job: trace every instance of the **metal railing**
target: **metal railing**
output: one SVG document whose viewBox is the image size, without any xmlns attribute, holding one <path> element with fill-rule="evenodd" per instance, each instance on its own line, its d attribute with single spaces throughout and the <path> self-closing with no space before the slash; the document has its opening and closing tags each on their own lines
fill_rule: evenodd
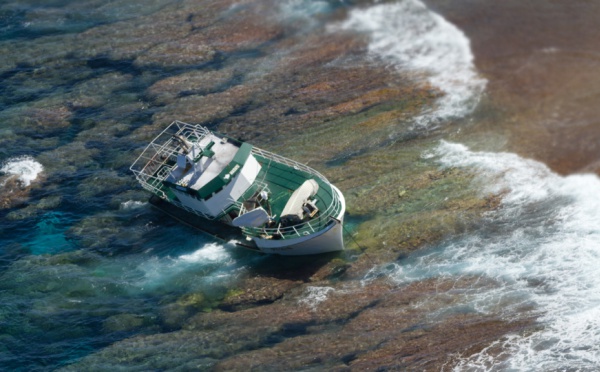
<svg viewBox="0 0 600 372">
<path fill-rule="evenodd" d="M 211 133 L 207 129 L 199 125 L 192 125 L 178 121 L 174 121 L 149 143 L 143 151 L 130 167 L 130 169 L 135 175 L 137 180 L 141 183 L 143 187 L 165 199 L 166 195 L 159 185 L 162 185 L 162 181 L 166 179 L 175 166 L 177 153 L 180 151 L 180 143 L 174 139 L 174 136 L 179 136 L 191 142 L 196 142 Z"/>
<path fill-rule="evenodd" d="M 290 159 L 256 147 L 252 147 L 252 153 L 260 156 L 266 159 L 276 161 L 274 162 L 282 163 L 286 165 L 305 172 L 316 177 L 321 179 L 326 183 L 330 182 L 321 174 L 312 168 L 308 167 L 308 166 L 298 162 Z"/>
<path fill-rule="evenodd" d="M 309 235 L 321 230 L 334 221 L 335 221 L 342 209 L 342 204 L 340 199 L 335 190 L 331 188 L 332 201 L 326 208 L 324 211 L 320 211 L 317 217 L 292 226 L 282 227 L 281 226 L 269 228 L 264 227 L 260 228 L 256 228 L 246 227 L 242 228 L 243 232 L 248 236 L 267 237 L 277 236 L 281 239 L 287 239 Z"/>
<path fill-rule="evenodd" d="M 163 199 L 187 211 L 207 219 L 212 219 L 220 217 L 226 213 L 225 209 L 216 217 L 209 216 L 197 210 L 187 207 L 177 200 L 168 197 L 163 181 L 169 176 L 176 166 L 176 157 L 180 150 L 180 142 L 174 140 L 174 136 L 179 136 L 191 142 L 197 142 L 206 136 L 210 134 L 210 131 L 200 125 L 193 125 L 178 121 L 174 121 L 150 142 L 139 156 L 130 167 L 131 170 L 142 187 Z"/>
<path fill-rule="evenodd" d="M 276 235 L 283 239 L 293 238 L 308 235 L 321 230 L 335 219 L 341 211 L 342 207 L 342 203 L 337 193 L 324 176 L 315 170 L 301 163 L 253 146 L 252 153 L 260 156 L 266 159 L 287 165 L 322 180 L 324 184 L 328 186 L 328 190 L 331 196 L 332 200 L 330 204 L 326 206 L 324 210 L 320 211 L 317 217 L 292 226 L 282 227 L 281 226 L 269 228 L 264 227 L 256 228 L 246 227 L 242 228 L 245 235 L 258 237 L 263 236 L 272 236 Z"/>
<path fill-rule="evenodd" d="M 224 209 L 216 218 L 184 205 L 176 199 L 168 196 L 163 182 L 171 173 L 176 165 L 176 157 L 180 150 L 180 142 L 173 139 L 175 134 L 191 142 L 197 142 L 211 133 L 208 129 L 200 125 L 193 125 L 178 121 L 174 121 L 150 142 L 130 167 L 136 178 L 145 189 L 180 208 L 204 218 L 211 220 L 220 218 L 233 209 L 244 212 L 242 202 L 238 201 Z M 322 229 L 332 222 L 332 218 L 338 216 L 342 208 L 342 203 L 337 193 L 322 174 L 307 166 L 295 161 L 253 146 L 252 153 L 271 161 L 281 163 L 320 179 L 326 184 L 331 195 L 332 201 L 324 210 L 320 211 L 317 217 L 293 226 L 268 228 L 241 228 L 245 234 L 251 236 L 272 236 L 276 234 L 283 239 L 311 234 Z M 268 189 L 267 185 L 260 180 L 256 180 L 254 190 Z"/>
<path fill-rule="evenodd" d="M 252 185 L 244 194 L 239 200 L 235 200 L 229 199 L 232 204 L 238 212 L 238 217 L 250 211 L 245 209 L 244 202 L 250 198 L 254 195 L 259 193 L 263 191 L 270 193 L 270 191 L 266 183 L 262 181 L 256 180 Z"/>
</svg>

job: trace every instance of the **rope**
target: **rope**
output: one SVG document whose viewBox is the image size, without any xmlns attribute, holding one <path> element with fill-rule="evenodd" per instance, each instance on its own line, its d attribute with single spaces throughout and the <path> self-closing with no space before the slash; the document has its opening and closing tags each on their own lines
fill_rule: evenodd
<svg viewBox="0 0 600 372">
<path fill-rule="evenodd" d="M 346 225 L 345 227 L 342 223 L 342 227 L 345 232 L 350 236 L 352 240 L 359 248 L 365 256 L 371 263 L 371 264 L 375 265 L 375 263 L 367 253 L 366 250 L 366 248 L 363 248 L 354 237 L 351 232 L 346 229 Z"/>
</svg>

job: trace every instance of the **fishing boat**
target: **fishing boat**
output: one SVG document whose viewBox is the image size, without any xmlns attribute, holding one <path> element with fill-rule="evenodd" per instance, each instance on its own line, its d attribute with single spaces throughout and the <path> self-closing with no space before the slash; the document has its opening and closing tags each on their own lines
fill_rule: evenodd
<svg viewBox="0 0 600 372">
<path fill-rule="evenodd" d="M 203 126 L 174 121 L 153 140 L 146 147 L 130 168 L 142 186 L 153 194 L 152 204 L 182 221 L 204 230 L 204 227 L 218 225 L 234 231 L 239 238 L 238 244 L 244 247 L 271 254 L 288 255 L 306 255 L 343 250 L 343 222 L 345 210 L 345 200 L 342 193 L 321 174 L 308 166 L 276 154 L 263 150 L 245 142 L 211 131 Z"/>
</svg>

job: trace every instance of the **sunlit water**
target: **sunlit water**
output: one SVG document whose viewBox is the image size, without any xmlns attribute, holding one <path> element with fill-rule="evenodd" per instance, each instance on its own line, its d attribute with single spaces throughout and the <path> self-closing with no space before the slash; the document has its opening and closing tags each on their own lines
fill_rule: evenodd
<svg viewBox="0 0 600 372">
<path fill-rule="evenodd" d="M 139 150 L 139 144 L 124 141 L 115 145 L 114 151 L 95 157 L 93 142 L 78 152 L 88 154 L 89 168 L 79 168 L 53 155 L 50 163 L 42 163 L 38 156 L 72 140 L 75 135 L 63 127 L 39 134 L 26 122 L 13 122 L 0 115 L 0 135 L 10 137 L 24 131 L 32 141 L 0 150 L 2 185 L 12 176 L 25 188 L 49 176 L 58 189 L 34 189 L 30 197 L 35 204 L 59 194 L 64 200 L 56 207 L 41 207 L 26 218 L 8 218 L 11 209 L 0 213 L 0 368 L 11 370 L 52 370 L 130 336 L 170 331 L 175 322 L 158 321 L 179 299 L 203 293 L 201 308 L 209 308 L 225 294 L 233 281 L 260 265 L 264 258 L 241 250 L 232 242 L 216 241 L 176 223 L 152 210 L 142 192 L 111 200 L 111 194 L 125 194 L 134 184 L 104 185 L 110 192 L 86 192 L 93 184 L 80 184 L 97 171 L 114 168 L 124 178 L 132 177 L 118 160 L 120 154 Z M 537 317 L 541 330 L 522 335 L 510 335 L 493 342 L 480 353 L 460 359 L 457 370 L 594 370 L 600 363 L 600 295 L 597 268 L 600 261 L 599 201 L 600 179 L 592 174 L 560 176 L 540 162 L 511 153 L 476 151 L 452 140 L 432 143 L 422 158 L 441 168 L 455 167 L 476 173 L 472 192 L 503 195 L 499 209 L 487 213 L 479 227 L 466 236 L 447 237 L 443 242 L 396 262 L 372 268 L 363 281 L 383 276 L 398 285 L 431 278 L 475 277 L 488 284 L 474 287 L 465 293 L 465 302 L 437 310 L 431 317 L 465 311 L 502 317 Z M 418 0 L 403 1 L 355 5 L 334 1 L 284 1 L 274 11 L 281 22 L 300 22 L 305 33 L 322 23 L 325 16 L 341 6 L 350 7 L 345 19 L 330 20 L 326 27 L 326 33 L 348 33 L 367 36 L 370 63 L 384 64 L 439 92 L 435 105 L 411 118 L 412 125 L 430 132 L 474 113 L 485 94 L 488 81 L 477 69 L 469 38 L 459 28 Z M 125 1 L 103 6 L 93 3 L 53 2 L 53 6 L 33 1 L 0 5 L 0 28 L 4 42 L 34 39 L 46 35 L 73 35 L 100 24 L 132 19 L 136 15 L 151 14 L 172 2 L 164 0 L 143 5 Z M 64 90 L 63 81 L 24 82 L 21 87 L 2 90 L 2 110 L 19 110 L 25 105 Z M 299 302 L 315 312 L 335 288 L 309 285 Z M 127 65 L 106 67 L 135 75 L 133 86 L 152 80 Z M 74 131 L 86 129 L 86 121 L 99 113 L 80 109 Z M 130 131 L 150 116 L 136 106 Z M 124 104 L 134 105 L 139 99 L 122 87 Z M 13 77 L 30 67 L 17 65 L 3 76 Z M 82 74 L 69 80 L 75 86 L 90 75 Z M 84 242 L 73 238 L 74 232 L 89 239 Z M 106 116 L 120 111 L 106 108 Z M 80 62 L 71 62 L 76 70 Z"/>
<path fill-rule="evenodd" d="M 461 118 L 472 112 L 478 103 L 487 83 L 485 79 L 479 76 L 475 68 L 469 40 L 464 33 L 439 15 L 429 10 L 425 4 L 418 0 L 406 0 L 393 3 L 377 5 L 364 9 L 353 10 L 348 19 L 340 25 L 343 29 L 364 32 L 369 35 L 369 51 L 373 57 L 403 71 L 411 71 L 417 79 L 425 84 L 430 84 L 442 92 L 442 97 L 438 99 L 437 105 L 430 111 L 414 117 L 415 124 L 421 127 L 433 128 L 455 118 Z"/>
<path fill-rule="evenodd" d="M 498 341 L 479 354 L 461 361 L 456 370 L 563 370 L 576 369 L 591 370 L 600 363 L 600 325 L 598 321 L 600 306 L 600 283 L 597 272 L 600 256 L 599 202 L 596 196 L 600 190 L 600 179 L 594 175 L 558 176 L 541 163 L 508 153 L 491 153 L 471 151 L 463 145 L 443 142 L 433 152 L 424 155 L 438 161 L 442 166 L 467 168 L 477 172 L 476 184 L 481 193 L 505 193 L 501 207 L 496 211 L 487 213 L 486 220 L 477 233 L 454 239 L 397 265 L 380 269 L 387 271 L 394 281 L 405 283 L 427 278 L 472 276 L 497 281 L 499 285 L 488 290 L 474 288 L 468 295 L 468 307 L 473 311 L 485 314 L 498 314 L 503 317 L 514 317 L 515 311 L 525 317 L 535 314 L 544 325 L 544 330 L 524 336 L 513 335 Z"/>
</svg>

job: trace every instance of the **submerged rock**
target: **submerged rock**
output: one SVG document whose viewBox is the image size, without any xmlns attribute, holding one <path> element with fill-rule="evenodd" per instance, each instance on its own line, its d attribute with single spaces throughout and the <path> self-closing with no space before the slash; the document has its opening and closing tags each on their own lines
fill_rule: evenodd
<svg viewBox="0 0 600 372">
<path fill-rule="evenodd" d="M 100 152 L 98 149 L 86 148 L 85 144 L 81 142 L 73 142 L 42 153 L 38 157 L 46 166 L 49 178 L 58 176 L 62 177 L 74 175 L 79 170 L 86 168 L 91 169 L 99 169 L 99 164 L 94 160 L 94 156 Z"/>
<path fill-rule="evenodd" d="M 211 62 L 216 57 L 216 51 L 209 46 L 200 44 L 192 41 L 183 40 L 171 41 L 157 45 L 153 47 L 135 59 L 134 65 L 138 67 L 142 67 L 150 65 L 159 65 L 163 67 L 196 66 Z"/>
<path fill-rule="evenodd" d="M 50 136 L 58 131 L 65 129 L 70 125 L 70 120 L 72 113 L 67 106 L 60 104 L 54 104 L 50 102 L 40 102 L 39 107 L 25 107 L 17 113 L 14 119 L 16 128 L 18 126 L 20 132 L 27 135 L 36 137 L 45 134 Z"/>
<path fill-rule="evenodd" d="M 160 311 L 162 323 L 168 328 L 173 329 L 179 329 L 186 320 L 197 312 L 202 310 L 204 306 L 208 306 L 206 297 L 201 293 L 189 293 L 179 298 L 174 302 L 163 306 Z"/>
<path fill-rule="evenodd" d="M 398 290 L 372 283 L 364 289 L 370 293 L 371 305 L 357 311 L 343 321 L 321 324 L 319 320 L 305 328 L 290 319 L 289 327 L 304 331 L 291 334 L 275 345 L 234 355 L 217 364 L 214 369 L 223 370 L 258 367 L 266 369 L 291 370 L 310 367 L 321 368 L 348 368 L 362 370 L 384 366 L 390 368 L 411 369 L 425 367 L 438 370 L 452 359 L 447 356 L 457 354 L 464 350 L 471 352 L 479 350 L 493 340 L 508 331 L 520 330 L 530 324 L 529 320 L 510 322 L 479 316 L 475 314 L 453 315 L 440 319 L 432 319 L 424 307 L 440 308 L 439 300 L 447 301 L 453 297 L 445 292 L 440 293 L 441 288 L 460 288 L 456 282 L 441 283 L 433 281 L 425 284 L 417 283 Z M 328 297 L 316 306 L 315 313 L 326 312 L 335 304 L 349 303 L 345 295 L 333 290 Z M 460 334 L 458 343 L 445 335 L 450 334 Z M 356 295 L 359 302 L 362 295 L 347 289 L 350 295 Z"/>
<path fill-rule="evenodd" d="M 150 336 L 140 336 L 125 340 L 83 359 L 67 369 L 98 365 L 109 366 L 115 363 L 133 368 L 157 369 L 174 362 L 169 358 L 177 356 L 178 366 L 196 365 L 217 370 L 235 370 L 243 368 L 258 368 L 272 370 L 293 370 L 303 368 L 348 368 L 361 370 L 379 367 L 436 370 L 456 362 L 455 356 L 478 351 L 507 332 L 521 331 L 533 325 L 531 319 L 524 318 L 506 321 L 491 315 L 484 316 L 474 311 L 461 310 L 463 291 L 475 285 L 495 285 L 491 283 L 480 283 L 477 278 L 464 278 L 460 280 L 432 280 L 410 284 L 399 287 L 380 281 L 362 284 L 346 282 L 326 291 L 314 291 L 320 287 L 304 286 L 292 290 L 281 299 L 266 305 L 229 312 L 216 311 L 200 314 L 191 320 L 184 330 Z M 440 315 L 432 316 L 434 311 Z"/>
<path fill-rule="evenodd" d="M 269 5 L 252 1 L 247 4 L 232 1 L 226 9 L 227 3 L 223 2 L 223 7 L 214 18 L 220 18 L 220 22 L 215 22 L 203 28 L 196 28 L 184 42 L 191 45 L 207 45 L 222 53 L 238 53 L 242 51 L 255 51 L 265 44 L 276 40 L 283 32 L 283 25 L 267 16 L 270 12 Z M 192 22 L 202 20 L 206 23 L 206 15 L 202 15 L 195 12 Z M 211 7 L 213 11 L 218 9 Z"/>
<path fill-rule="evenodd" d="M 131 85 L 132 75 L 118 72 L 110 72 L 106 74 L 88 79 L 73 86 L 64 98 L 69 106 L 76 110 L 81 110 L 96 107 L 101 107 L 109 103 L 116 90 L 117 91 L 125 89 Z"/>
<path fill-rule="evenodd" d="M 23 208 L 12 211 L 7 214 L 7 218 L 11 220 L 19 220 L 36 217 L 45 211 L 54 209 L 58 207 L 62 201 L 62 196 L 51 196 L 46 198 L 42 199 L 38 202 L 32 203 Z"/>
<path fill-rule="evenodd" d="M 103 323 L 103 328 L 105 332 L 122 332 L 131 331 L 142 327 L 147 322 L 143 317 L 133 314 L 117 314 L 119 315 L 114 315 L 106 319 Z"/>
<path fill-rule="evenodd" d="M 82 369 L 93 371 L 126 368 L 130 370 L 150 370 L 163 369 L 184 371 L 189 370 L 205 370 L 214 365 L 216 361 L 235 350 L 252 349 L 266 341 L 272 328 L 254 328 L 234 331 L 223 329 L 223 333 L 216 334 L 208 332 L 192 332 L 184 330 L 162 334 L 135 337 L 119 342 L 119 347 L 108 347 L 100 352 L 83 358 L 75 364 L 61 368 L 60 371 L 78 371 Z"/>
<path fill-rule="evenodd" d="M 234 76 L 234 71 L 231 69 L 207 71 L 193 71 L 159 80 L 150 87 L 147 92 L 153 101 L 159 104 L 169 104 L 175 101 L 178 97 L 190 95 L 204 95 L 218 92 L 221 87 L 225 87 Z"/>
<path fill-rule="evenodd" d="M 208 124 L 225 118 L 249 103 L 253 99 L 252 94 L 252 89 L 243 85 L 239 85 L 222 92 L 216 93 L 203 96 L 197 95 L 183 97 L 176 100 L 171 104 L 165 106 L 163 110 L 153 116 L 153 122 L 165 125 L 164 123 L 169 123 L 176 119 L 186 122 L 193 123 Z"/>
<path fill-rule="evenodd" d="M 18 180 L 18 176 L 11 175 L 7 176 L 0 177 L 0 209 L 7 209 L 15 207 L 21 205 L 25 203 L 29 195 L 30 187 L 23 187 L 21 182 Z"/>
<path fill-rule="evenodd" d="M 92 28 L 76 36 L 76 43 L 88 46 L 76 52 L 77 56 L 90 59 L 98 65 L 123 62 L 128 63 L 159 44 L 180 39 L 188 35 L 192 26 L 186 20 L 190 14 L 184 9 L 179 10 L 171 8 L 170 11 L 157 12 L 130 20 L 103 25 Z"/>
<path fill-rule="evenodd" d="M 77 48 L 76 35 L 53 35 L 25 40 L 8 40 L 0 43 L 0 71 L 5 72 L 14 71 L 18 66 L 29 67 L 40 67 L 54 63 L 64 64 L 69 60 L 68 56 Z"/>
<path fill-rule="evenodd" d="M 136 213 L 135 210 L 119 212 L 109 211 L 100 213 L 86 217 L 77 223 L 71 226 L 66 232 L 67 237 L 76 241 L 79 246 L 111 256 L 124 252 L 135 253 L 140 247 L 141 243 L 148 232 L 153 229 L 152 223 L 148 216 L 143 213 Z M 132 219 L 131 215 L 135 213 L 137 218 Z M 147 209 L 141 212 L 147 213 Z"/>
<path fill-rule="evenodd" d="M 99 198 L 108 195 L 113 195 L 119 192 L 123 192 L 135 186 L 135 181 L 130 177 L 126 177 L 114 171 L 102 170 L 95 172 L 85 179 L 81 180 L 77 188 L 79 192 L 77 197 L 83 202 L 92 198 Z"/>
<path fill-rule="evenodd" d="M 245 280 L 241 283 L 242 287 L 230 290 L 219 306 L 222 309 L 230 311 L 242 309 L 248 307 L 272 303 L 279 299 L 287 292 L 301 284 L 299 281 L 261 277 L 252 277 Z"/>
</svg>

